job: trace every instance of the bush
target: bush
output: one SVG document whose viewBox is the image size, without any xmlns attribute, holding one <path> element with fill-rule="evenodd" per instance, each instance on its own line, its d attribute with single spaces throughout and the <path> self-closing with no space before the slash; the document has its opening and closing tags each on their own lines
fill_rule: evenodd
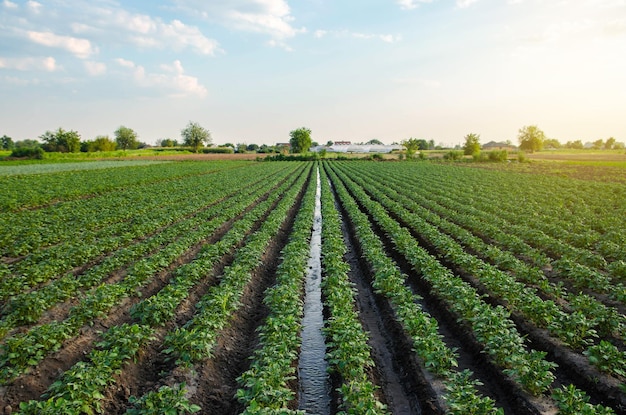
<svg viewBox="0 0 626 415">
<path fill-rule="evenodd" d="M 500 162 L 504 162 L 508 160 L 508 152 L 505 150 L 494 150 L 488 153 L 488 157 L 489 161 Z"/>
<path fill-rule="evenodd" d="M 450 151 L 443 155 L 444 160 L 455 161 L 461 160 L 463 156 L 463 152 L 459 151 Z"/>
<path fill-rule="evenodd" d="M 44 153 L 43 149 L 40 147 L 28 147 L 24 148 L 14 148 L 10 156 L 11 157 L 20 158 L 39 159 L 43 159 Z"/>
<path fill-rule="evenodd" d="M 478 152 L 473 154 L 473 162 L 504 162 L 508 160 L 508 152 L 505 150 L 493 150 L 486 153 L 484 152 Z"/>
<path fill-rule="evenodd" d="M 234 153 L 234 149 L 230 147 L 207 147 L 209 148 L 204 148 L 202 149 L 202 153 L 209 154 L 207 153 L 218 154 L 232 154 Z"/>
</svg>

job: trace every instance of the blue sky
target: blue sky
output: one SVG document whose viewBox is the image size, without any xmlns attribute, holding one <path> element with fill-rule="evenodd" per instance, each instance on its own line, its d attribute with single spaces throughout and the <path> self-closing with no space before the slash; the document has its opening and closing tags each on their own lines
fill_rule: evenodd
<svg viewBox="0 0 626 415">
<path fill-rule="evenodd" d="M 516 139 L 520 127 L 537 124 L 551 139 L 589 141 L 612 136 L 626 142 L 626 0 L 373 0 L 351 1 L 327 0 L 234 0 L 224 1 L 180 0 L 136 1 L 93 0 L 0 0 L 0 132 L 17 140 L 35 137 L 60 127 L 78 131 L 85 140 L 112 134 L 121 124 L 136 130 L 141 141 L 153 144 L 164 138 L 180 139 L 180 131 L 192 120 L 211 130 L 214 143 L 273 143 L 287 141 L 291 130 L 304 126 L 311 129 L 314 141 L 347 140 L 358 142 L 376 138 L 388 144 L 415 136 L 448 145 L 460 144 L 467 133 L 479 134 L 482 142 Z"/>
</svg>

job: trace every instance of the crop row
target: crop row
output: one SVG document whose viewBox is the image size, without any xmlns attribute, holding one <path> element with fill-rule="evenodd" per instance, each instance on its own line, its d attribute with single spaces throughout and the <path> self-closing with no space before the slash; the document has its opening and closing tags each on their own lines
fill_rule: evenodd
<svg viewBox="0 0 626 415">
<path fill-rule="evenodd" d="M 120 371 L 125 362 L 136 357 L 138 349 L 135 344 L 145 344 L 153 339 L 154 325 L 164 324 L 162 310 L 154 301 L 148 304 L 156 307 L 138 307 L 142 311 L 136 315 L 143 322 L 139 324 L 125 325 L 112 327 L 103 338 L 115 338 L 115 343 L 99 344 L 97 350 L 92 351 L 88 361 L 78 363 L 64 374 L 61 379 L 50 387 L 46 394 L 47 399 L 43 401 L 30 401 L 21 405 L 22 413 L 65 413 L 72 414 L 98 412 L 102 411 L 101 402 L 104 397 L 103 391 L 115 380 L 111 375 Z M 265 219 L 258 231 L 246 238 L 246 244 L 236 252 L 234 261 L 230 268 L 242 271 L 241 265 L 245 264 L 255 268 L 259 261 L 252 260 L 251 254 L 261 255 L 257 241 L 263 240 L 267 241 L 268 235 L 277 232 L 276 225 L 280 226 L 279 221 L 284 220 L 286 212 L 285 207 L 289 207 L 306 178 L 306 174 L 300 174 L 292 186 L 286 186 L 284 194 L 278 189 L 277 195 L 283 196 L 277 204 L 270 199 L 266 199 L 264 208 L 271 206 L 272 210 Z M 208 250 L 195 261 L 199 267 L 187 267 L 186 271 L 193 271 L 188 278 L 196 279 L 193 270 L 202 273 L 210 272 L 208 268 L 200 269 L 201 265 L 214 264 L 220 253 Z M 232 292 L 224 282 L 227 277 L 229 267 L 226 268 L 219 285 L 211 287 L 209 292 L 197 305 L 200 314 L 208 298 L 215 294 L 220 295 Z M 171 393 L 172 389 L 164 388 L 160 392 L 148 394 L 136 401 L 139 408 L 147 402 L 153 402 L 155 396 Z M 167 296 L 155 296 L 167 308 L 171 303 Z M 180 328 L 165 336 L 166 342 L 180 332 Z M 246 237 L 237 230 L 231 234 Z M 183 271 L 176 280 L 180 281 L 185 272 Z M 227 321 L 229 314 L 225 314 L 223 321 Z M 190 321 L 197 321 L 198 314 Z M 185 406 L 185 401 L 179 401 L 180 405 Z M 239 273 L 230 277 L 242 277 Z M 168 353 L 173 349 L 166 349 L 164 353 Z M 168 343 L 176 349 L 176 344 Z M 261 213 L 266 209 L 258 208 Z"/>
<path fill-rule="evenodd" d="M 385 406 L 377 400 L 374 393 L 375 387 L 368 376 L 368 369 L 375 366 L 368 343 L 368 336 L 361 324 L 355 304 L 355 291 L 348 275 L 351 266 L 343 260 L 347 250 L 342 233 L 340 216 L 335 205 L 335 199 L 328 183 L 328 176 L 323 171 L 321 183 L 322 233 L 322 255 L 323 275 L 322 286 L 325 306 L 328 311 L 329 317 L 326 322 L 325 333 L 328 338 L 327 360 L 332 371 L 338 374 L 343 381 L 339 390 L 342 396 L 343 409 L 350 414 L 381 414 L 388 413 Z"/>
<path fill-rule="evenodd" d="M 456 351 L 448 347 L 439 333 L 437 321 L 419 307 L 419 297 L 406 285 L 405 277 L 392 259 L 387 256 L 383 243 L 373 230 L 369 218 L 360 210 L 358 205 L 334 171 L 329 171 L 331 179 L 343 207 L 347 212 L 366 260 L 372 269 L 374 289 L 388 299 L 399 322 L 413 341 L 413 349 L 421 361 L 424 369 L 445 380 L 448 392 L 444 398 L 447 402 L 449 412 L 455 414 L 473 413 L 478 414 L 491 414 L 502 413 L 499 409 L 495 408 L 493 400 L 480 394 L 476 388 L 481 383 L 472 379 L 469 371 L 458 372 L 453 369 L 458 365 Z"/>
<path fill-rule="evenodd" d="M 418 245 L 409 232 L 390 217 L 383 206 L 369 198 L 363 189 L 340 172 L 339 176 L 359 202 L 389 237 L 395 247 L 413 266 L 415 271 L 428 281 L 434 293 L 445 301 L 458 318 L 471 328 L 475 337 L 483 346 L 490 359 L 507 375 L 517 382 L 528 391 L 534 394 L 546 393 L 555 377 L 551 370 L 556 364 L 545 360 L 546 353 L 532 350 L 527 352 L 523 345 L 524 341 L 517 331 L 506 310 L 499 306 L 491 307 L 484 302 L 472 287 L 454 275 Z M 603 413 L 611 413 L 610 409 L 598 405 L 597 409 Z M 585 394 L 571 386 L 581 398 L 584 402 Z M 557 400 L 564 395 L 555 391 L 554 396 Z"/>
<path fill-rule="evenodd" d="M 190 248 L 205 239 L 226 222 L 243 211 L 255 197 L 249 196 L 228 209 L 216 209 L 216 215 L 211 220 L 202 222 L 194 229 L 179 229 L 178 239 L 165 239 L 166 244 L 151 256 L 142 258 L 131 266 L 123 280 L 114 284 L 102 284 L 87 293 L 77 306 L 71 309 L 68 318 L 63 321 L 55 321 L 38 326 L 26 332 L 7 338 L 0 348 L 0 371 L 3 375 L 3 381 L 8 382 L 27 368 L 35 365 L 51 352 L 58 350 L 65 341 L 75 336 L 83 325 L 92 323 L 95 319 L 106 316 L 108 311 L 128 296 L 137 295 L 141 287 L 149 282 L 156 273 L 165 269 Z M 286 183 L 282 186 L 287 188 L 290 183 Z M 172 237 L 165 232 L 166 237 Z"/>
<path fill-rule="evenodd" d="M 282 262 L 278 265 L 275 275 L 276 283 L 265 291 L 263 301 L 269 310 L 266 320 L 259 328 L 259 343 L 251 359 L 250 368 L 237 379 L 240 387 L 236 395 L 238 400 L 245 405 L 244 414 L 265 413 L 269 410 L 279 411 L 283 414 L 300 413 L 289 409 L 296 394 L 288 384 L 294 379 L 295 367 L 301 342 L 300 332 L 302 327 L 303 307 L 302 299 L 304 282 L 307 272 L 307 261 L 309 253 L 309 245 L 315 209 L 315 182 L 310 180 L 286 245 L 281 252 Z"/>
<path fill-rule="evenodd" d="M 99 264 L 95 264 L 81 274 L 68 273 L 34 291 L 26 292 L 16 295 L 7 302 L 1 311 L 4 318 L 0 322 L 0 336 L 16 324 L 31 323 L 37 321 L 43 312 L 59 302 L 67 299 L 76 294 L 78 290 L 92 287 L 104 278 L 125 265 L 137 260 L 179 235 L 189 232 L 214 216 L 222 210 L 229 209 L 245 198 L 253 200 L 254 195 L 267 190 L 271 186 L 267 180 L 265 185 L 251 187 L 237 195 L 228 195 L 220 204 L 204 207 L 193 215 L 179 221 L 155 234 L 149 235 L 135 243 L 117 251 L 112 255 L 103 259 Z M 232 189 L 226 188 L 221 193 L 230 193 Z M 15 281 L 11 281 L 11 285 L 19 285 Z M 13 279 L 23 280 L 17 277 Z"/>
<path fill-rule="evenodd" d="M 508 206 L 506 198 L 492 195 L 488 197 L 475 195 L 471 198 L 459 189 L 442 189 L 430 186 L 420 186 L 416 188 L 422 194 L 428 188 L 427 203 L 435 202 L 441 206 L 446 206 L 461 215 L 464 221 L 472 223 L 473 232 L 484 237 L 496 239 L 499 243 L 510 244 L 509 248 L 528 259 L 538 266 L 550 264 L 551 260 L 546 254 L 558 260 L 552 262 L 552 267 L 560 277 L 571 279 L 575 287 L 592 289 L 598 292 L 607 292 L 622 302 L 626 301 L 626 289 L 622 282 L 626 277 L 626 267 L 624 246 L 626 235 L 620 236 L 623 232 L 619 227 L 606 231 L 596 243 L 575 243 L 587 238 L 590 231 L 588 227 L 575 238 L 571 236 L 577 234 L 571 229 L 585 222 L 579 218 L 568 216 L 568 223 L 563 225 L 568 230 L 565 234 L 561 231 L 548 233 L 532 227 L 561 218 L 548 218 L 542 213 L 549 210 L 544 206 L 533 214 L 527 214 L 516 211 L 516 205 Z M 407 174 L 395 178 L 396 182 L 406 182 L 411 176 Z M 556 195 L 552 195 L 549 200 L 560 200 Z M 596 214 L 593 221 L 603 220 Z M 539 219 L 535 219 L 540 213 L 544 215 Z M 518 218 L 525 218 L 522 224 Z M 568 241 L 576 246 L 568 246 Z M 604 196 L 596 199 L 605 200 Z M 550 225 L 551 230 L 556 226 Z M 493 236 L 499 234 L 506 236 Z"/>
<path fill-rule="evenodd" d="M 7 214 L 7 226 L 0 231 L 1 256 L 29 255 L 11 266 L 16 274 L 23 273 L 29 265 L 41 263 L 56 272 L 66 263 L 56 263 L 69 255 L 67 262 L 70 267 L 78 265 L 83 257 L 94 257 L 88 247 L 94 250 L 103 244 L 103 249 L 120 238 L 128 238 L 134 227 L 147 233 L 152 228 L 158 228 L 158 222 L 168 223 L 218 200 L 243 182 L 251 183 L 277 168 L 256 167 L 257 168 L 219 171 L 208 174 L 183 178 L 141 187 L 131 187 L 115 193 L 81 200 L 66 201 L 41 209 L 11 213 Z M 179 214 L 173 216 L 170 207 L 179 205 Z M 216 192 L 198 192 L 198 189 L 205 189 L 210 186 Z M 41 249 L 51 245 L 50 249 Z M 84 241 L 82 245 L 75 242 Z"/>
<path fill-rule="evenodd" d="M 592 269 L 607 270 L 615 277 L 624 279 L 626 269 L 620 263 L 625 253 L 623 243 L 626 239 L 626 234 L 618 219 L 624 207 L 620 197 L 624 190 L 615 184 L 574 181 L 563 181 L 528 185 L 527 176 L 518 177 L 514 175 L 490 175 L 481 179 L 482 174 L 466 170 L 464 175 L 446 174 L 441 177 L 433 176 L 434 169 L 428 169 L 425 179 L 420 176 L 419 185 L 428 188 L 433 199 L 456 201 L 457 206 L 475 207 L 471 214 L 499 227 L 508 233 L 516 235 L 555 259 L 568 258 Z M 466 187 L 473 178 L 474 182 L 472 191 Z M 418 177 L 407 172 L 402 178 Z M 450 187 L 444 185 L 449 178 Z"/>
<path fill-rule="evenodd" d="M 130 187 L 140 188 L 152 183 L 165 182 L 173 179 L 206 174 L 216 171 L 240 167 L 250 164 L 244 161 L 216 161 L 208 162 L 163 163 L 121 168 L 115 167 L 108 169 L 72 171 L 44 174 L 13 176 L 3 176 L 3 191 L 0 197 L 0 211 L 18 210 L 40 206 L 56 201 L 82 198 L 87 195 L 96 195 L 109 193 Z"/>
<path fill-rule="evenodd" d="M 494 296 L 501 299 L 511 312 L 518 312 L 540 327 L 545 327 L 555 336 L 576 349 L 591 346 L 586 352 L 600 368 L 614 375 L 623 375 L 623 366 L 626 361 L 626 355 L 608 342 L 603 342 L 600 353 L 599 346 L 592 346 L 594 340 L 597 336 L 596 326 L 601 326 L 608 335 L 623 331 L 623 317 L 614 309 L 608 309 L 600 303 L 592 304 L 592 297 L 578 298 L 587 305 L 588 315 L 579 310 L 569 313 L 553 301 L 542 299 L 535 290 L 518 281 L 511 275 L 506 273 L 466 252 L 465 248 L 424 220 L 424 214 L 415 214 L 408 210 L 406 199 L 401 204 L 390 198 L 399 196 L 392 187 L 379 185 L 370 180 L 353 178 L 363 186 L 386 208 L 397 216 L 423 238 L 433 245 L 441 257 L 454 264 L 468 274 L 476 277 L 485 288 Z M 478 245 L 472 247 L 479 252 L 490 247 Z M 452 232 L 458 235 L 459 228 L 449 228 Z M 604 355 L 609 355 L 610 359 L 597 359 Z M 607 360 L 612 360 L 614 364 L 606 364 Z"/>
<path fill-rule="evenodd" d="M 265 219 L 260 229 L 246 240 L 246 244 L 239 250 L 232 264 L 225 268 L 219 279 L 219 284 L 210 288 L 208 293 L 200 299 L 197 305 L 197 312 L 187 323 L 167 335 L 164 342 L 165 347 L 164 351 L 180 365 L 191 365 L 211 356 L 219 331 L 227 325 L 232 315 L 241 305 L 240 301 L 243 291 L 250 280 L 254 269 L 260 264 L 261 258 L 269 242 L 278 232 L 289 210 L 295 202 L 297 195 L 301 190 L 307 175 L 301 174 L 294 186 L 284 193 L 282 199 Z M 310 172 L 310 167 L 306 170 Z"/>
</svg>

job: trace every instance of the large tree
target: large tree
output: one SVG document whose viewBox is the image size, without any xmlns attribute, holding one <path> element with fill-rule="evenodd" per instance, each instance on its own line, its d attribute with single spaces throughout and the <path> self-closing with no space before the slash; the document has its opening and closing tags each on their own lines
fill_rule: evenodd
<svg viewBox="0 0 626 415">
<path fill-rule="evenodd" d="M 311 130 L 302 126 L 301 128 L 294 130 L 290 132 L 290 139 L 291 151 L 294 153 L 306 153 L 310 148 L 312 143 L 311 134 Z"/>
<path fill-rule="evenodd" d="M 480 152 L 480 137 L 478 134 L 470 133 L 465 136 L 465 142 L 463 148 L 465 155 L 472 155 L 476 154 Z"/>
<path fill-rule="evenodd" d="M 544 132 L 534 125 L 530 126 L 526 126 L 519 130 L 518 136 L 518 140 L 520 144 L 519 148 L 526 151 L 533 152 L 538 151 L 542 149 L 546 138 Z"/>
<path fill-rule="evenodd" d="M 184 145 L 191 147 L 193 151 L 197 153 L 201 147 L 205 144 L 210 144 L 212 140 L 210 132 L 206 129 L 202 127 L 199 123 L 190 121 L 185 128 L 181 131 L 181 135 L 183 139 Z"/>
<path fill-rule="evenodd" d="M 137 138 L 137 133 L 130 128 L 124 126 L 120 126 L 115 132 L 117 147 L 123 150 L 134 149 L 138 148 L 140 144 Z"/>
<path fill-rule="evenodd" d="M 55 132 L 47 131 L 39 137 L 44 141 L 44 149 L 49 152 L 75 153 L 80 151 L 81 146 L 79 133 L 75 131 L 66 131 L 59 127 Z"/>
<path fill-rule="evenodd" d="M 8 135 L 3 135 L 0 139 L 0 149 L 8 150 L 12 150 L 14 147 L 14 143 L 11 137 L 7 136 Z"/>
</svg>

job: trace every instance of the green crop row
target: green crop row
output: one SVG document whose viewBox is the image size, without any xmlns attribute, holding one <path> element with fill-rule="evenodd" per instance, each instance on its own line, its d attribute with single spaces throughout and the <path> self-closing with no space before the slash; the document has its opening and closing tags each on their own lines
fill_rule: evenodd
<svg viewBox="0 0 626 415">
<path fill-rule="evenodd" d="M 502 410 L 494 406 L 495 402 L 491 398 L 482 396 L 477 389 L 481 382 L 472 379 L 469 372 L 458 373 L 454 369 L 457 365 L 456 350 L 448 348 L 438 330 L 438 322 L 419 307 L 418 298 L 405 284 L 405 277 L 394 262 L 386 255 L 383 243 L 373 231 L 368 217 L 360 211 L 359 207 L 335 172 L 329 171 L 331 179 L 343 206 L 347 211 L 354 228 L 365 258 L 372 269 L 374 277 L 373 286 L 376 291 L 388 298 L 397 318 L 413 341 L 413 349 L 422 361 L 424 369 L 445 380 L 447 393 L 444 397 L 447 403 L 449 414 L 501 414 Z"/>
<path fill-rule="evenodd" d="M 251 274 L 258 265 L 268 243 L 278 233 L 279 229 L 307 178 L 305 174 L 301 174 L 296 184 L 284 194 L 282 199 L 264 221 L 260 229 L 248 238 L 245 245 L 238 251 L 232 264 L 224 269 L 223 274 L 219 277 L 220 283 L 210 288 L 208 293 L 197 303 L 197 310 L 193 318 L 183 326 L 169 333 L 166 337 L 164 343 L 165 347 L 164 351 L 180 365 L 191 365 L 203 359 L 211 357 L 219 331 L 227 325 L 232 315 L 240 306 L 240 299 L 244 289 L 251 278 Z M 309 166 L 306 172 L 310 172 Z"/>
<path fill-rule="evenodd" d="M 266 290 L 263 301 L 270 311 L 263 325 L 259 327 L 259 344 L 252 357 L 250 368 L 237 379 L 240 388 L 235 396 L 245 407 L 244 414 L 257 414 L 275 411 L 284 414 L 302 413 L 289 409 L 289 403 L 294 400 L 295 392 L 289 387 L 288 382 L 294 379 L 295 365 L 301 343 L 300 332 L 303 313 L 302 291 L 307 270 L 307 261 L 309 254 L 309 244 L 315 204 L 315 189 L 314 180 L 310 181 L 290 234 L 288 243 L 281 252 L 282 260 L 275 273 L 276 283 Z"/>
<path fill-rule="evenodd" d="M 344 175 L 340 174 L 341 178 L 372 217 L 390 238 L 395 247 L 413 266 L 414 270 L 422 275 L 431 285 L 433 292 L 445 301 L 451 310 L 459 316 L 459 320 L 469 324 L 479 342 L 483 343 L 486 352 L 495 363 L 502 368 L 503 372 L 518 382 L 529 392 L 537 394 L 548 390 L 555 376 L 550 371 L 556 364 L 544 360 L 545 352 L 530 351 L 527 355 L 522 345 L 523 341 L 517 333 L 513 322 L 509 320 L 508 313 L 499 305 L 491 310 L 486 304 L 480 305 L 482 301 L 475 291 L 468 285 L 452 274 L 423 249 L 419 247 L 408 231 L 392 219 L 381 205 L 369 198 L 362 188 L 357 185 Z M 553 390 L 552 394 L 561 414 L 580 413 L 590 413 L 609 414 L 613 413 L 612 409 L 599 405 L 589 405 L 587 395 L 570 384 L 562 390 Z"/>
<path fill-rule="evenodd" d="M 27 243 L 30 250 L 27 256 L 9 266 L 11 275 L 6 275 L 0 282 L 0 300 L 38 284 L 45 282 L 76 267 L 86 264 L 101 255 L 107 254 L 131 243 L 140 236 L 147 235 L 216 203 L 244 181 L 253 184 L 263 172 L 250 170 L 223 172 L 192 178 L 172 186 L 154 189 L 150 188 L 128 190 L 120 194 L 64 204 L 43 211 L 17 213 L 4 231 L 7 243 L 14 249 Z M 57 244 L 44 248 L 34 240 L 53 242 Z M 212 192 L 198 192 L 198 188 L 211 186 Z M 172 214 L 171 206 L 177 206 L 177 215 Z"/>
<path fill-rule="evenodd" d="M 392 219 L 381 205 L 367 196 L 363 190 L 346 176 L 338 172 L 339 177 L 354 196 L 391 239 L 395 247 L 432 287 L 432 291 L 445 302 L 448 306 L 472 331 L 476 339 L 483 345 L 485 352 L 496 365 L 502 368 L 525 389 L 534 394 L 542 394 L 555 379 L 552 370 L 555 364 L 544 360 L 545 353 L 533 350 L 528 351 L 524 345 L 524 339 L 518 332 L 506 309 L 500 306 L 492 307 L 485 302 L 472 286 L 453 274 L 419 245 L 406 228 L 402 228 L 396 221 Z"/>
<path fill-rule="evenodd" d="M 322 289 L 324 300 L 329 316 L 325 324 L 325 333 L 328 339 L 327 345 L 329 349 L 326 355 L 330 370 L 338 374 L 342 380 L 342 386 L 338 389 L 342 398 L 342 413 L 353 414 L 388 414 L 385 406 L 374 395 L 375 388 L 368 376 L 368 369 L 373 368 L 375 364 L 370 354 L 367 334 L 362 327 L 356 310 L 354 288 L 348 277 L 349 265 L 342 259 L 347 250 L 341 230 L 341 220 L 335 206 L 334 198 L 327 181 L 327 174 L 321 174 L 322 239 L 322 262 L 323 270 Z"/>
<path fill-rule="evenodd" d="M 99 413 L 103 412 L 101 402 L 104 398 L 103 390 L 115 380 L 114 375 L 119 374 L 124 364 L 128 361 L 136 358 L 140 349 L 153 338 L 153 331 L 150 327 L 146 326 L 124 324 L 120 326 L 114 326 L 104 333 L 103 338 L 89 354 L 87 360 L 78 362 L 69 370 L 64 373 L 60 379 L 51 385 L 43 396 L 45 400 L 40 401 L 34 400 L 20 403 L 20 414 L 27 415 L 54 415 L 58 414 L 75 415 Z"/>
<path fill-rule="evenodd" d="M 210 271 L 221 257 L 227 254 L 240 244 L 253 227 L 270 209 L 283 192 L 293 184 L 293 180 L 284 183 L 277 188 L 273 189 L 267 198 L 244 215 L 241 219 L 234 222 L 230 230 L 218 241 L 212 244 L 204 246 L 194 260 L 177 268 L 170 282 L 156 294 L 137 303 L 131 310 L 131 315 L 142 323 L 154 326 L 162 325 L 173 317 L 178 304 L 187 297 L 194 285 Z M 239 211 L 228 210 L 224 205 L 224 212 L 228 212 L 232 217 L 236 217 L 244 212 L 246 206 L 261 194 L 267 191 L 267 188 L 252 188 L 252 192 L 244 190 L 240 195 L 245 196 L 245 203 L 238 203 Z M 237 201 L 236 197 L 231 201 Z"/>
<path fill-rule="evenodd" d="M 3 191 L 0 197 L 0 211 L 17 210 L 45 205 L 58 200 L 69 200 L 81 198 L 87 195 L 100 195 L 131 187 L 140 188 L 151 184 L 169 181 L 175 179 L 207 174 L 218 171 L 251 165 L 246 161 L 214 161 L 206 162 L 165 163 L 140 166 L 94 170 L 72 171 L 54 173 L 3 177 Z"/>
<path fill-rule="evenodd" d="M 144 239 L 133 245 L 118 251 L 113 255 L 106 258 L 99 264 L 94 266 L 77 276 L 71 273 L 67 274 L 37 290 L 17 295 L 9 300 L 2 311 L 4 315 L 0 323 L 0 338 L 8 330 L 18 324 L 33 323 L 37 321 L 44 312 L 54 305 L 75 295 L 78 290 L 91 288 L 104 278 L 125 265 L 138 260 L 152 251 L 180 235 L 191 231 L 223 210 L 230 210 L 234 206 L 242 206 L 243 201 L 252 202 L 256 196 L 268 190 L 272 185 L 268 179 L 263 186 L 250 187 L 247 191 L 239 192 L 234 196 L 225 198 L 223 202 L 208 207 L 187 219 L 180 221 L 158 233 Z"/>
<path fill-rule="evenodd" d="M 450 236 L 443 234 L 425 220 L 423 212 L 416 214 L 408 211 L 406 199 L 402 204 L 390 198 L 398 195 L 393 188 L 376 184 L 353 175 L 354 180 L 369 191 L 367 192 L 371 195 L 387 209 L 395 214 L 436 248 L 440 255 L 480 281 L 492 295 L 501 299 L 510 311 L 519 313 L 540 327 L 546 327 L 556 337 L 575 348 L 590 347 L 597 336 L 595 328 L 598 324 L 612 331 L 623 332 L 623 319 L 616 310 L 612 311 L 599 302 L 594 302 L 593 306 L 589 303 L 590 297 L 586 297 L 585 307 L 581 306 L 569 313 L 561 309 L 558 304 L 550 300 L 544 300 L 537 294 L 535 289 L 515 280 L 514 276 L 506 273 L 466 252 L 463 246 L 453 240 Z M 608 370 L 616 366 L 608 365 L 596 365 L 601 369 Z M 479 251 L 489 248 L 479 244 L 472 246 Z M 612 356 L 622 355 L 613 345 Z M 610 343 L 606 342 L 602 351 L 608 352 Z M 618 371 L 610 370 L 609 374 L 622 376 Z M 450 228 L 453 233 L 458 228 Z M 589 314 L 583 313 L 587 309 Z M 470 238 L 462 238 L 466 241 Z"/>
<path fill-rule="evenodd" d="M 21 404 L 22 413 L 102 413 L 103 390 L 115 381 L 112 375 L 119 372 L 125 362 L 135 357 L 140 346 L 150 341 L 155 327 L 162 324 L 164 316 L 162 309 L 157 302 L 153 301 L 150 307 L 141 308 L 141 313 L 137 313 L 140 319 L 146 321 L 142 324 L 115 326 L 103 335 L 105 341 L 97 345 L 101 350 L 94 350 L 90 355 L 89 362 L 79 362 L 62 376 L 60 380 L 52 385 L 44 396 L 49 398 L 43 401 L 32 401 Z M 148 406 L 161 401 L 183 411 L 196 412 L 196 406 L 188 404 L 180 390 L 176 393 L 170 388 L 163 388 L 137 400 L 136 410 L 140 412 Z M 198 266 L 183 268 L 187 271 L 207 272 L 206 263 L 214 264 L 220 254 L 207 248 L 192 262 Z M 245 221 L 250 225 L 260 218 L 263 213 L 275 203 L 272 198 L 268 198 L 249 213 L 251 220 Z M 298 186 L 303 179 L 297 179 L 280 187 L 273 197 L 278 199 L 282 194 L 282 190 L 288 190 L 287 194 L 298 190 Z M 174 299 L 163 296 L 154 296 L 167 308 L 178 300 L 174 294 Z M 236 229 L 230 234 L 241 239 L 246 235 L 244 229 Z M 189 275 L 182 271 L 178 276 Z M 231 240 L 232 244 L 238 244 L 237 240 Z M 198 279 L 194 274 L 189 278 Z M 141 338 L 136 338 L 140 334 L 144 334 Z M 173 314 L 166 318 L 172 318 Z"/>
<path fill-rule="evenodd" d="M 223 224 L 241 211 L 248 204 L 244 204 L 220 211 L 219 215 L 164 246 L 160 250 L 150 257 L 144 258 L 133 264 L 129 269 L 125 278 L 117 284 L 103 284 L 88 293 L 79 304 L 71 309 L 68 318 L 60 323 L 56 321 L 38 326 L 25 333 L 16 335 L 5 340 L 4 344 L 0 345 L 0 372 L 3 382 L 8 383 L 16 376 L 28 368 L 35 365 L 51 352 L 59 349 L 64 341 L 76 335 L 83 325 L 90 324 L 97 318 L 105 316 L 108 311 L 126 297 L 137 294 L 140 287 L 150 281 L 154 274 L 166 268 L 191 247 L 205 239 Z"/>
</svg>

